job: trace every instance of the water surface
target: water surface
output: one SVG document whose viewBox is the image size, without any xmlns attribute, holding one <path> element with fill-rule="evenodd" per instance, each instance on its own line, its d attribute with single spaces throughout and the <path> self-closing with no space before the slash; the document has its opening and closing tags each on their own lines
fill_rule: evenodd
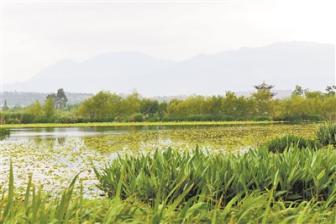
<svg viewBox="0 0 336 224">
<path fill-rule="evenodd" d="M 32 173 L 34 183 L 42 185 L 45 190 L 56 193 L 68 185 L 75 175 L 80 173 L 80 180 L 84 187 L 86 197 L 98 197 L 101 193 L 96 186 L 97 182 L 92 167 L 102 167 L 106 164 L 111 162 L 119 155 L 149 152 L 157 149 L 162 150 L 171 147 L 181 150 L 193 149 L 197 147 L 209 150 L 215 150 L 220 152 L 239 151 L 258 147 L 268 140 L 277 136 L 285 134 L 293 134 L 308 137 L 314 136 L 317 125 L 276 125 L 242 125 L 220 126 L 176 126 L 172 127 L 162 126 L 138 127 L 98 127 L 92 128 L 88 127 L 72 128 L 21 128 L 11 129 L 11 135 L 0 142 L 0 186 L 6 186 L 8 179 L 9 162 L 13 162 L 16 186 L 24 192 L 23 186 L 26 186 L 28 175 Z"/>
</svg>

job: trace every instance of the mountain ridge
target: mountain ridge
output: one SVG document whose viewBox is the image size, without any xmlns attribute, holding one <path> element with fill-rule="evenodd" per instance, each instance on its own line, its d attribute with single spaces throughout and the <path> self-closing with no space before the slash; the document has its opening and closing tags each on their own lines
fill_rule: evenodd
<svg viewBox="0 0 336 224">
<path fill-rule="evenodd" d="M 119 93 L 129 93 L 135 89 L 146 96 L 183 95 L 200 94 L 204 95 L 221 94 L 228 90 L 237 91 L 251 91 L 254 84 L 264 81 L 274 85 L 279 89 L 293 89 L 296 83 L 310 89 L 323 89 L 335 81 L 335 45 L 307 42 L 291 41 L 293 42 L 280 42 L 260 47 L 246 47 L 235 50 L 225 51 L 214 54 L 198 55 L 189 59 L 177 62 L 170 60 L 160 59 L 138 52 L 108 52 L 97 55 L 81 62 L 76 62 L 69 60 L 63 60 L 41 70 L 38 74 L 28 81 L 4 86 L 4 91 L 33 91 L 48 92 L 61 87 L 72 92 L 96 92 L 100 90 L 108 90 Z"/>
</svg>

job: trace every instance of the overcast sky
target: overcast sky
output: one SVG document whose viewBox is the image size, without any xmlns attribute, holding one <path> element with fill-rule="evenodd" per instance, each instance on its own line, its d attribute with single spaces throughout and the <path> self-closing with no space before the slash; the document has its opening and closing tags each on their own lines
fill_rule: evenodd
<svg viewBox="0 0 336 224">
<path fill-rule="evenodd" d="M 118 1 L 80 0 L 64 1 L 1 0 L 0 7 L 0 35 L 1 39 L 0 52 L 0 81 L 7 83 L 25 80 L 33 76 L 43 68 L 64 59 L 80 61 L 104 52 L 135 51 L 166 59 L 181 60 L 200 54 L 209 54 L 221 51 L 243 47 L 260 46 L 280 41 L 310 41 L 336 44 L 336 0 L 252 0 L 194 1 L 190 0 L 178 1 L 165 1 L 161 0 L 143 1 Z"/>
</svg>

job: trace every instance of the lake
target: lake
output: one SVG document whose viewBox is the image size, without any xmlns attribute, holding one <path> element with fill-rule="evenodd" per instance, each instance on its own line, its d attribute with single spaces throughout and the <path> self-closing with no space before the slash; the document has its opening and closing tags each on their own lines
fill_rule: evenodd
<svg viewBox="0 0 336 224">
<path fill-rule="evenodd" d="M 84 187 L 86 197 L 97 197 L 102 193 L 95 187 L 96 181 L 92 166 L 99 168 L 112 161 L 119 155 L 149 152 L 157 149 L 162 150 L 171 147 L 186 150 L 198 147 L 202 149 L 223 152 L 240 152 L 255 148 L 272 138 L 285 134 L 293 134 L 308 137 L 312 137 L 318 126 L 314 124 L 299 125 L 270 124 L 266 125 L 241 125 L 199 126 L 177 126 L 171 127 L 167 126 L 123 127 L 98 127 L 92 128 L 88 127 L 74 128 L 20 128 L 12 129 L 9 137 L 0 142 L 0 186 L 7 183 L 10 159 L 12 161 L 15 174 L 15 182 L 18 189 L 26 185 L 28 175 L 33 174 L 34 184 L 43 185 L 44 189 L 50 192 L 56 193 L 66 186 L 76 174 L 80 173 L 80 179 Z"/>
</svg>

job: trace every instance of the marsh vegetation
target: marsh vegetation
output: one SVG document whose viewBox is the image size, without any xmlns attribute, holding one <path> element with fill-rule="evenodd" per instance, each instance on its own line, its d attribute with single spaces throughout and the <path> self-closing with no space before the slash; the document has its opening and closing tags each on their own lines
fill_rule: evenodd
<svg viewBox="0 0 336 224">
<path fill-rule="evenodd" d="M 133 126 L 83 128 L 51 128 L 11 129 L 11 135 L 0 142 L 1 170 L 1 190 L 4 195 L 0 202 L 0 222 L 61 223 L 124 223 L 128 222 L 143 223 L 245 223 L 249 222 L 258 223 L 333 223 L 335 219 L 336 189 L 336 151 L 333 144 L 334 138 L 334 125 L 302 124 L 293 125 L 285 124 L 274 124 L 244 125 L 240 123 L 220 125 L 182 126 Z M 282 150 L 269 150 L 270 142 Z"/>
</svg>

